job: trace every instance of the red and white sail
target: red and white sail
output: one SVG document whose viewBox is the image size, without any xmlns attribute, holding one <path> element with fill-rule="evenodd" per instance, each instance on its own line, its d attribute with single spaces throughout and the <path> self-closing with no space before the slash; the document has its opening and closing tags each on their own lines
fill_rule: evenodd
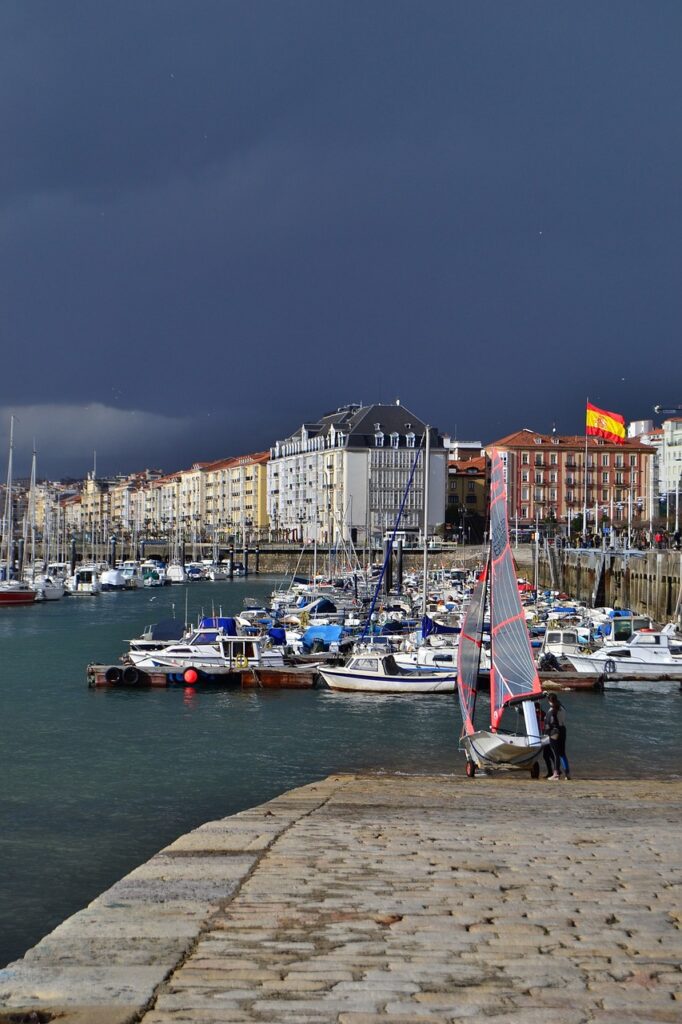
<svg viewBox="0 0 682 1024">
<path fill-rule="evenodd" d="M 507 703 L 535 694 L 541 695 L 542 689 L 534 662 L 524 613 L 519 596 L 517 577 L 510 544 L 507 511 L 507 492 L 504 475 L 504 467 L 498 451 L 493 449 L 491 459 L 490 540 L 491 549 L 490 562 L 491 662 L 490 686 L 491 690 L 491 727 L 496 731 Z"/>
</svg>

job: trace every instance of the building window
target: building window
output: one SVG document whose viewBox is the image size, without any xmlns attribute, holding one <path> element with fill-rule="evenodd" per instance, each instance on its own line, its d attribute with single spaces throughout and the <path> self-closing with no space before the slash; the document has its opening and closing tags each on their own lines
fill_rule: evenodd
<svg viewBox="0 0 682 1024">
<path fill-rule="evenodd" d="M 542 466 L 543 464 L 543 455 L 539 453 L 535 455 L 535 465 L 538 466 Z"/>
<path fill-rule="evenodd" d="M 637 456 L 631 453 L 630 458 L 630 466 L 632 467 L 636 466 L 637 462 Z"/>
<path fill-rule="evenodd" d="M 451 505 L 457 505 L 458 503 L 458 499 L 457 495 L 451 495 L 453 494 L 449 495 L 448 496 L 448 504 Z"/>
<path fill-rule="evenodd" d="M 528 465 L 529 463 L 529 453 L 527 452 L 523 452 L 521 458 L 523 466 L 524 465 Z"/>
<path fill-rule="evenodd" d="M 528 516 L 528 510 L 527 506 L 522 506 L 521 509 L 521 517 L 523 518 L 527 518 Z"/>
<path fill-rule="evenodd" d="M 476 496 L 475 494 L 473 495 L 467 495 L 466 498 L 466 503 L 469 504 L 476 504 Z"/>
<path fill-rule="evenodd" d="M 467 488 L 469 492 L 473 492 L 475 490 L 475 486 L 476 486 L 474 481 L 468 481 L 467 484 Z"/>
<path fill-rule="evenodd" d="M 543 478 L 542 473 L 536 472 L 535 475 L 535 483 L 538 484 L 542 484 L 543 480 Z"/>
<path fill-rule="evenodd" d="M 528 482 L 529 478 L 529 474 L 528 471 L 523 471 L 521 475 L 522 482 Z"/>
<path fill-rule="evenodd" d="M 391 445 L 394 449 L 399 447 L 399 435 L 395 432 L 391 434 Z"/>
<path fill-rule="evenodd" d="M 602 472 L 602 483 L 607 484 L 608 484 L 609 480 L 609 473 L 607 472 Z"/>
<path fill-rule="evenodd" d="M 609 455 L 604 453 L 601 457 L 601 462 L 603 467 L 608 467 L 609 463 Z"/>
<path fill-rule="evenodd" d="M 383 447 L 384 443 L 384 435 L 381 431 L 374 434 L 375 443 L 375 447 Z"/>
<path fill-rule="evenodd" d="M 406 435 L 406 444 L 408 448 L 415 448 L 415 435 L 412 431 Z"/>
<path fill-rule="evenodd" d="M 557 457 L 556 453 L 551 453 L 550 456 L 550 464 L 553 465 L 557 465 Z"/>
</svg>

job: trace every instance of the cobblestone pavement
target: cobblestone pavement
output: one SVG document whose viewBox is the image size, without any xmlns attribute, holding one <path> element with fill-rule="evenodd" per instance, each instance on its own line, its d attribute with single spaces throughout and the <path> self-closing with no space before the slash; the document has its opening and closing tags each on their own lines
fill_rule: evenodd
<svg viewBox="0 0 682 1024">
<path fill-rule="evenodd" d="M 367 1024 L 472 1021 L 552 1024 L 682 1022 L 681 783 L 617 782 L 534 783 L 522 778 L 384 777 L 338 776 L 292 792 L 253 810 L 207 825 L 183 837 L 47 937 L 25 959 L 0 972 L 0 1007 L 60 1007 L 68 1021 L 141 1021 L 145 1024 L 222 1024 L 248 1022 Z"/>
</svg>

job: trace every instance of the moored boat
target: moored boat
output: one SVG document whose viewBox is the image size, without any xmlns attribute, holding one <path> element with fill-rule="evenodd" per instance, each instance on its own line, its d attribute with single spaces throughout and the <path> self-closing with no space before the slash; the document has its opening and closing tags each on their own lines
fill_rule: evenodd
<svg viewBox="0 0 682 1024">
<path fill-rule="evenodd" d="M 366 692 L 388 694 L 406 694 L 448 692 L 454 692 L 456 681 L 454 673 L 437 672 L 427 669 L 400 669 L 392 654 L 380 654 L 374 651 L 364 651 L 360 650 L 352 656 L 344 666 L 320 666 L 319 674 L 330 689 L 340 691 Z"/>
</svg>

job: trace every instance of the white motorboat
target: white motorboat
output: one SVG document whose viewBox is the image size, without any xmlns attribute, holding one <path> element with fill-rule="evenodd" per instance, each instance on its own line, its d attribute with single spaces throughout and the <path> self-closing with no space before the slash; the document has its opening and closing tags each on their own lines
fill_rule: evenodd
<svg viewBox="0 0 682 1024">
<path fill-rule="evenodd" d="M 36 600 L 41 601 L 48 601 L 57 600 L 63 597 L 65 590 L 65 586 L 63 581 L 46 575 L 40 575 L 35 578 L 32 584 L 36 591 Z"/>
<path fill-rule="evenodd" d="M 67 579 L 65 586 L 66 591 L 73 596 L 95 596 L 100 593 L 101 587 L 99 579 L 99 574 L 94 566 L 83 566 L 77 569 L 72 576 Z"/>
<path fill-rule="evenodd" d="M 156 651 L 130 651 L 127 657 L 136 668 L 147 671 L 163 670 L 180 672 L 192 668 L 207 672 L 236 672 L 255 667 L 283 667 L 284 661 L 282 650 L 271 646 L 268 638 L 264 636 L 245 637 L 225 635 L 213 629 L 197 629 L 187 640 L 165 646 Z"/>
<path fill-rule="evenodd" d="M 581 641 L 577 628 L 548 628 L 545 632 L 540 650 L 540 658 L 546 654 L 550 654 L 557 658 L 568 657 L 580 654 L 585 645 L 587 638 Z"/>
<path fill-rule="evenodd" d="M 184 566 L 178 563 L 173 563 L 166 568 L 166 578 L 170 584 L 181 584 L 187 582 L 187 577 Z"/>
<path fill-rule="evenodd" d="M 596 674 L 605 676 L 604 686 L 608 686 L 611 681 L 637 678 L 682 681 L 682 652 L 678 652 L 670 643 L 670 633 L 664 631 L 649 630 L 636 633 L 625 644 L 604 646 L 590 655 L 571 655 L 569 659 L 575 670 L 581 674 Z"/>
<path fill-rule="evenodd" d="M 327 685 L 331 690 L 380 693 L 384 694 L 454 692 L 456 684 L 456 677 L 454 671 L 447 673 L 430 669 L 400 668 L 392 654 L 380 654 L 373 651 L 358 651 L 349 660 L 346 665 L 335 667 L 320 667 L 319 672 Z"/>
<path fill-rule="evenodd" d="M 454 644 L 432 645 L 428 641 L 424 644 L 419 646 L 414 651 L 401 651 L 395 652 L 394 656 L 396 663 L 400 669 L 408 671 L 423 670 L 429 670 L 435 672 L 446 672 L 454 674 L 457 668 L 457 659 L 458 645 Z"/>
</svg>

